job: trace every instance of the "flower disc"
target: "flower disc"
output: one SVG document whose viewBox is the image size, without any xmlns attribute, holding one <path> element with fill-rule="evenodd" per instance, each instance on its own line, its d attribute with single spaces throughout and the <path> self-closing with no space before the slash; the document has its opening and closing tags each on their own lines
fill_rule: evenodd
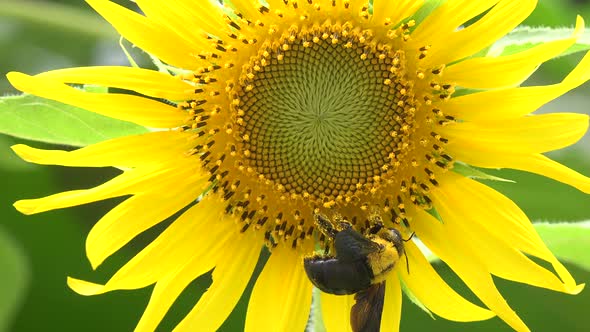
<svg viewBox="0 0 590 332">
<path fill-rule="evenodd" d="M 249 138 L 240 145 L 239 150 L 245 152 L 245 164 L 254 168 L 257 173 L 274 182 L 283 185 L 287 192 L 334 199 L 340 195 L 349 195 L 355 192 L 357 184 L 372 183 L 374 177 L 380 177 L 385 173 L 384 166 L 390 163 L 389 155 L 401 144 L 401 135 L 397 135 L 401 127 L 410 125 L 413 119 L 405 117 L 403 103 L 405 97 L 398 92 L 404 88 L 399 82 L 384 84 L 385 80 L 395 82 L 399 77 L 390 71 L 393 62 L 399 62 L 399 54 L 394 52 L 384 52 L 381 58 L 369 45 L 359 42 L 357 38 L 348 38 L 346 45 L 337 39 L 338 31 L 295 34 L 279 43 L 279 58 L 259 56 L 252 59 L 251 66 L 256 69 L 252 78 L 245 77 L 237 92 L 240 102 L 236 109 L 241 114 L 239 136 Z M 327 38 L 317 38 L 323 34 Z"/>
<path fill-rule="evenodd" d="M 241 217 L 244 232 L 253 222 L 256 229 L 265 228 L 267 238 L 274 245 L 295 235 L 292 246 L 311 236 L 315 227 L 310 217 L 319 210 L 335 208 L 353 223 L 369 220 L 369 210 L 391 212 L 391 221 L 408 223 L 403 203 L 408 199 L 415 204 L 429 206 L 430 200 L 426 194 L 431 184 L 436 185 L 435 173 L 429 165 L 417 173 L 415 169 L 425 161 L 445 170 L 450 166 L 451 159 L 440 149 L 445 140 L 426 126 L 417 131 L 419 122 L 447 121 L 440 110 L 419 114 L 415 111 L 433 98 L 425 73 L 408 74 L 406 52 L 402 45 L 411 25 L 403 24 L 378 38 L 371 29 L 348 22 L 332 23 L 328 20 L 320 25 L 293 24 L 283 31 L 273 30 L 266 36 L 265 24 L 249 26 L 255 38 L 238 37 L 246 47 L 219 43 L 215 48 L 232 56 L 234 60 L 217 67 L 201 68 L 194 79 L 205 87 L 200 91 L 229 104 L 229 113 L 222 112 L 225 106 L 215 106 L 214 111 L 205 116 L 200 101 L 188 103 L 186 108 L 196 115 L 191 127 L 210 126 L 207 142 L 196 149 L 205 151 L 201 156 L 204 167 L 210 171 L 214 192 L 222 190 L 222 197 L 228 202 L 226 212 Z M 421 90 L 422 104 L 416 100 L 415 89 Z M 224 79 L 206 75 L 217 70 Z M 217 87 L 225 81 L 225 93 Z M 441 72 L 433 70 L 429 75 L 435 76 Z M 443 90 L 441 98 L 449 97 Z M 274 219 L 274 225 L 266 223 Z"/>
</svg>

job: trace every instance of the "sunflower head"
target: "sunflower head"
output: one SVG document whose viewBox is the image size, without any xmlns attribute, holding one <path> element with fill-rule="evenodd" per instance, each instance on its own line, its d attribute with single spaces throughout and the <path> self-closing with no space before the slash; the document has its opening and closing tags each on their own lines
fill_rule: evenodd
<svg viewBox="0 0 590 332">
<path fill-rule="evenodd" d="M 320 211 L 338 210 L 356 225 L 370 224 L 369 211 L 386 212 L 392 223 L 409 225 L 404 205 L 409 204 L 431 209 L 430 188 L 437 185 L 436 176 L 452 168 L 452 158 L 443 150 L 447 139 L 436 132 L 437 127 L 454 122 L 454 117 L 447 115 L 432 102 L 451 98 L 455 85 L 441 82 L 444 64 L 420 68 L 420 60 L 426 57 L 428 46 L 415 47 L 407 45 L 415 20 L 409 19 L 393 24 L 390 17 L 374 18 L 366 7 L 352 9 L 350 3 L 344 3 L 344 9 L 335 3 L 323 7 L 321 3 L 301 4 L 295 2 L 280 10 L 272 10 L 262 4 L 252 19 L 239 9 L 229 8 L 224 20 L 236 30 L 229 35 L 230 40 L 214 39 L 211 43 L 212 52 L 199 55 L 219 65 L 200 68 L 185 77 L 198 85 L 199 99 L 182 103 L 181 107 L 194 117 L 183 129 L 207 128 L 199 132 L 204 141 L 197 148 L 203 166 L 211 175 L 214 190 L 228 203 L 226 211 L 243 221 L 243 231 L 252 226 L 264 231 L 271 247 L 286 240 L 294 248 L 311 239 L 314 227 L 311 216 Z M 419 7 L 417 3 L 406 9 L 408 14 Z"/>
<path fill-rule="evenodd" d="M 579 17 L 572 35 L 510 55 L 486 56 L 485 49 L 522 22 L 535 7 L 535 0 L 452 0 L 437 2 L 410 0 L 206 1 L 178 0 L 172 1 L 136 0 L 142 15 L 105 0 L 86 0 L 126 38 L 166 64 L 161 71 L 122 67 L 99 67 L 64 69 L 31 76 L 13 72 L 7 77 L 18 89 L 152 128 L 149 134 L 114 139 L 71 152 L 38 150 L 18 144 L 13 150 L 30 162 L 76 166 L 117 166 L 125 172 L 94 189 L 67 192 L 39 199 L 18 201 L 15 205 L 23 213 L 35 213 L 125 195 L 131 196 L 101 219 L 88 236 L 87 254 L 94 267 L 140 233 L 185 208 L 167 230 L 102 286 L 70 278 L 69 285 L 78 292 L 86 295 L 157 284 L 137 330 L 154 330 L 172 302 L 190 281 L 214 268 L 212 285 L 177 329 L 216 330 L 231 311 L 249 281 L 262 245 L 273 251 L 254 287 L 246 320 L 246 331 L 303 330 L 309 313 L 312 285 L 304 272 L 304 259 L 319 245 L 346 268 L 353 261 L 366 270 L 384 272 L 376 282 L 384 293 L 382 315 L 373 326 L 384 331 L 399 329 L 402 280 L 406 291 L 437 315 L 456 321 L 482 320 L 498 315 L 517 331 L 528 329 L 496 290 L 491 275 L 563 292 L 576 293 L 582 289 L 542 242 L 523 212 L 508 198 L 460 173 L 455 165 L 524 170 L 544 175 L 590 193 L 590 179 L 541 155 L 576 142 L 588 129 L 588 116 L 577 114 L 531 115 L 540 106 L 590 79 L 589 55 L 561 82 L 550 86 L 518 87 L 543 63 L 573 46 L 584 28 Z M 436 273 L 417 244 L 418 239 L 456 272 L 486 307 L 464 300 Z M 321 306 L 328 331 L 350 330 L 348 315 L 355 303 L 351 297 L 321 294 Z M 348 259 L 336 234 L 348 234 L 371 250 L 360 256 L 381 258 L 369 261 Z M 69 86 L 81 82 L 137 92 L 104 94 L 84 92 Z M 318 214 L 346 222 L 351 227 L 328 233 Z M 555 274 L 537 264 L 529 256 L 551 263 Z M 377 228 L 398 236 L 389 240 Z"/>
</svg>

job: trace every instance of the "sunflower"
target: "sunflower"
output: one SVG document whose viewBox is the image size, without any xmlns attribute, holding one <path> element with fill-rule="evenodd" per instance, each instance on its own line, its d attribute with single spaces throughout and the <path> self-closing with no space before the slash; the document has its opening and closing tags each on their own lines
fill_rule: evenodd
<svg viewBox="0 0 590 332">
<path fill-rule="evenodd" d="M 590 56 L 586 56 L 562 82 L 546 86 L 518 87 L 543 63 L 573 46 L 583 29 L 583 20 L 578 17 L 573 35 L 510 55 L 489 57 L 480 52 L 516 27 L 536 6 L 535 0 L 448 0 L 426 15 L 421 0 L 283 0 L 210 2 L 206 0 L 135 0 L 143 15 L 106 0 L 87 0 L 123 37 L 166 64 L 167 72 L 127 67 L 85 67 L 51 71 L 32 76 L 14 72 L 7 75 L 12 85 L 23 91 L 154 129 L 150 133 L 113 139 L 72 151 L 42 150 L 19 144 L 12 148 L 21 158 L 32 163 L 84 167 L 118 166 L 123 173 L 97 187 L 15 202 L 15 207 L 25 215 L 123 196 L 128 197 L 98 221 L 86 239 L 87 255 L 93 269 L 141 233 L 181 211 L 179 218 L 102 285 L 70 278 L 67 285 L 83 296 L 156 285 L 136 331 L 153 331 L 177 297 L 192 280 L 212 270 L 212 285 L 175 329 L 215 331 L 229 315 L 249 282 L 263 246 L 272 252 L 252 290 L 245 323 L 247 331 L 303 331 L 310 312 L 313 288 L 303 268 L 303 258 L 313 253 L 319 241 L 313 214 L 341 215 L 359 229 L 371 225 L 370 214 L 378 213 L 386 225 L 413 239 L 405 243 L 405 253 L 387 278 L 381 331 L 399 330 L 402 286 L 434 314 L 455 321 L 483 321 L 496 315 L 517 331 L 529 330 L 496 289 L 491 275 L 574 295 L 583 289 L 540 240 L 526 215 L 507 197 L 457 171 L 458 163 L 485 168 L 509 168 L 541 174 L 590 194 L 590 179 L 542 155 L 572 144 L 585 135 L 589 116 L 569 113 L 531 115 L 536 109 L 590 79 Z M 351 297 L 320 294 L 322 317 L 329 332 L 350 330 L 348 317 L 354 301 Z M 437 273 L 418 246 L 417 238 L 462 279 L 486 307 L 471 303 L 453 290 Z M 90 84 L 126 90 L 118 93 L 86 92 L 70 85 Z M 539 259 L 551 264 L 553 272 L 538 264 Z"/>
</svg>

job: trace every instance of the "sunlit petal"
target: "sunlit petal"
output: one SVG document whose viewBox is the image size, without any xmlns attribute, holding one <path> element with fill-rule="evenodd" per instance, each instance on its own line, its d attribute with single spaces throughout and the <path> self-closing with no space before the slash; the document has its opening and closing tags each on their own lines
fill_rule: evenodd
<svg viewBox="0 0 590 332">
<path fill-rule="evenodd" d="M 80 167 L 105 167 L 112 166 L 133 167 L 157 164 L 162 164 L 174 157 L 183 157 L 196 143 L 191 138 L 193 134 L 174 131 L 164 131 L 132 136 L 126 136 L 105 141 L 72 151 L 36 149 L 22 144 L 12 146 L 13 151 L 20 157 L 29 162 L 47 165 L 58 165 Z M 134 149 L 127 148 L 134 145 Z M 158 158 L 152 156 L 157 154 Z"/>
<path fill-rule="evenodd" d="M 590 193 L 590 178 L 544 156 L 540 154 L 520 154 L 512 153 L 508 147 L 503 150 L 496 149 L 492 150 L 483 150 L 476 149 L 471 146 L 461 145 L 448 148 L 457 159 L 478 167 L 491 168 L 510 168 L 534 173 L 545 176 L 564 183 L 576 188 L 585 193 Z"/>
<path fill-rule="evenodd" d="M 168 63 L 185 69 L 195 69 L 201 66 L 204 62 L 199 61 L 196 54 L 208 46 L 204 39 L 200 40 L 195 39 L 189 40 L 181 37 L 168 27 L 116 4 L 108 0 L 86 0 L 92 7 L 112 25 L 125 38 L 144 50 L 153 54 Z"/>
<path fill-rule="evenodd" d="M 286 247 L 278 246 L 273 252 L 256 282 L 250 298 L 246 319 L 245 331 L 280 331 L 289 330 L 300 331 L 304 330 L 311 307 L 312 285 L 308 279 L 303 268 L 303 260 L 297 253 Z"/>
<path fill-rule="evenodd" d="M 393 2 L 386 0 L 373 0 L 373 14 L 371 19 L 378 24 L 383 24 L 387 18 L 388 19 L 395 24 L 403 19 L 412 15 L 424 4 L 424 0 L 402 0 Z"/>
<path fill-rule="evenodd" d="M 537 2 L 536 0 L 522 0 L 518 1 L 508 0 L 500 1 L 492 8 L 479 20 L 466 28 L 455 31 L 442 38 L 437 38 L 433 43 L 429 51 L 429 55 L 424 60 L 429 63 L 449 63 L 471 55 L 487 47 L 520 24 L 533 10 Z M 459 6 L 468 6 L 468 3 L 474 2 L 478 3 L 484 1 L 452 1 L 456 3 L 460 2 Z M 498 75 L 489 76 L 491 82 L 497 79 Z M 505 73 L 502 77 L 509 76 L 508 72 L 500 69 L 499 71 Z M 448 68 L 448 71 L 453 71 L 454 64 Z M 467 60 L 458 64 L 458 66 L 472 60 Z M 458 85 L 463 86 L 463 82 L 457 82 Z M 453 81 L 452 77 L 446 79 Z M 448 52 L 451 48 L 454 52 Z M 474 73 L 472 78 L 478 74 Z"/>
<path fill-rule="evenodd" d="M 148 96 L 173 100 L 184 100 L 194 98 L 195 87 L 177 77 L 157 71 L 130 67 L 98 66 L 96 67 L 83 67 L 63 69 L 50 71 L 39 74 L 38 76 L 50 79 L 64 83 L 81 84 L 89 84 L 131 90 Z"/>
<path fill-rule="evenodd" d="M 553 85 L 491 90 L 466 95 L 453 98 L 444 102 L 436 103 L 436 107 L 440 107 L 444 112 L 462 120 L 486 120 L 499 121 L 513 118 L 517 118 L 533 112 L 543 105 L 550 101 L 579 86 L 590 79 L 590 53 L 587 53 L 582 60 L 570 74 L 560 83 Z"/>
<path fill-rule="evenodd" d="M 327 331 L 334 331 L 351 332 L 350 317 L 351 309 L 355 302 L 354 295 L 333 295 L 322 292 L 320 296 L 321 310 L 323 323 Z"/>
<path fill-rule="evenodd" d="M 405 242 L 405 250 L 411 264 L 409 273 L 403 266 L 399 268 L 399 272 L 403 281 L 412 292 L 413 295 L 432 312 L 444 318 L 456 321 L 475 321 L 488 319 L 496 315 L 494 313 L 473 304 L 454 291 L 438 274 L 413 242 Z"/>
<path fill-rule="evenodd" d="M 527 154 L 548 152 L 574 144 L 583 137 L 589 127 L 589 116 L 584 114 L 566 113 L 556 113 L 524 117 L 515 119 L 496 121 L 481 121 L 452 123 L 440 129 L 440 133 L 449 139 L 449 148 L 458 150 L 469 147 L 480 151 L 499 150 L 504 151 L 508 150 L 513 153 Z M 459 146 L 454 148 L 454 144 Z"/>
<path fill-rule="evenodd" d="M 548 249 L 536 233 L 531 223 L 521 210 L 510 200 L 492 189 L 473 180 L 457 175 L 453 175 L 441 184 L 441 190 L 433 193 L 436 198 L 435 207 L 442 217 L 447 234 L 452 233 L 457 237 L 461 237 L 463 242 L 468 244 L 471 249 L 470 254 L 479 257 L 488 270 L 495 275 L 512 280 L 558 291 L 573 293 L 578 293 L 581 289 L 576 284 L 573 278 Z M 559 275 L 559 278 L 527 257 L 523 253 L 538 257 L 552 264 Z M 461 200 L 464 204 L 458 205 L 456 200 Z"/>
<path fill-rule="evenodd" d="M 140 252 L 116 273 L 103 287 L 78 287 L 80 283 L 74 283 L 70 286 L 76 291 L 84 295 L 92 295 L 120 289 L 135 289 L 144 287 L 154 283 L 166 277 L 170 272 L 181 268 L 194 258 L 200 260 L 205 272 L 215 265 L 226 241 L 233 236 L 231 223 L 224 223 L 220 221 L 221 212 L 213 200 L 207 199 L 202 203 L 209 202 L 206 209 L 200 203 L 191 208 L 170 225 L 161 235 Z M 201 235 L 201 240 L 197 243 L 193 242 L 195 235 Z M 217 223 L 216 227 L 211 227 L 212 223 Z"/>
<path fill-rule="evenodd" d="M 458 85 L 463 87 L 480 89 L 509 87 L 519 85 L 533 73 L 540 64 L 557 56 L 574 44 L 584 29 L 584 22 L 582 18 L 578 16 L 575 30 L 571 38 L 544 43 L 540 45 L 519 53 L 511 55 L 498 57 L 478 57 L 466 60 L 448 67 L 444 73 L 445 79 Z M 505 1 L 505 3 L 511 3 L 511 7 L 505 9 L 512 11 L 518 8 L 522 8 L 522 1 Z M 504 75 L 493 75 L 498 72 L 502 72 Z M 529 4 L 533 4 L 537 1 L 529 1 Z M 462 40 L 461 43 L 465 43 L 468 41 Z M 476 32 L 481 35 L 481 30 Z M 501 18 L 507 15 L 500 15 Z M 479 38 L 470 37 L 479 40 Z"/>
<path fill-rule="evenodd" d="M 380 330 L 385 331 L 399 331 L 401 319 L 402 303 L 401 284 L 396 274 L 392 273 L 386 280 L 385 289 L 385 293 L 383 311 L 381 321 Z"/>
<path fill-rule="evenodd" d="M 96 223 L 88 235 L 86 242 L 86 250 L 88 258 L 94 268 L 101 264 L 104 260 L 138 235 L 177 212 L 195 200 L 205 189 L 206 182 L 203 178 L 199 186 L 198 182 L 176 187 L 174 191 L 169 190 L 171 183 L 165 183 L 152 187 L 159 190 L 154 194 L 136 194 L 114 208 Z M 120 220 L 126 220 L 122 225 Z"/>
<path fill-rule="evenodd" d="M 193 331 L 195 326 L 198 326 L 201 331 L 216 331 L 229 315 L 240 298 L 250 279 L 259 256 L 260 251 L 260 247 L 252 244 L 257 242 L 251 233 L 237 238 L 226 248 L 227 254 L 223 256 L 213 271 L 213 282 L 211 286 L 202 296 L 197 304 L 185 318 L 180 323 L 175 330 L 180 331 Z"/>
<path fill-rule="evenodd" d="M 184 111 L 161 102 L 137 96 L 121 94 L 90 93 L 66 85 L 58 81 L 40 76 L 30 76 L 20 73 L 13 72 L 6 75 L 10 82 L 19 90 L 49 99 L 59 101 L 107 116 L 149 127 L 162 128 L 173 128 L 183 125 L 188 116 Z"/>
<path fill-rule="evenodd" d="M 518 331 L 530 331 L 524 323 L 508 305 L 497 289 L 488 270 L 481 264 L 484 264 L 472 255 L 457 255 L 456 252 L 468 252 L 472 249 L 462 239 L 461 235 L 446 232 L 443 224 L 427 213 L 422 211 L 417 211 L 417 217 L 420 221 L 413 226 L 416 232 L 428 247 L 432 251 L 453 269 L 461 278 L 465 283 L 482 301 L 486 305 L 513 328 Z"/>
</svg>

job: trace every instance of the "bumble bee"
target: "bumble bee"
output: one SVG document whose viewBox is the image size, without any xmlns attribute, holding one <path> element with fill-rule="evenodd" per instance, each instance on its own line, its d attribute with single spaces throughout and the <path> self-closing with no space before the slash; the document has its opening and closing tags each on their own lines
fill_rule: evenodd
<svg viewBox="0 0 590 332">
<path fill-rule="evenodd" d="M 314 215 L 316 224 L 322 233 L 333 240 L 335 256 L 325 255 L 315 255 L 304 258 L 304 267 L 309 279 L 317 288 L 326 293 L 340 295 L 355 294 L 355 303 L 351 309 L 350 318 L 351 327 L 354 332 L 375 332 L 379 331 L 383 306 L 385 289 L 385 279 L 387 275 L 394 267 L 404 253 L 403 238 L 398 230 L 391 228 L 385 228 L 380 221 L 374 222 L 372 227 L 368 228 L 365 235 L 354 230 L 351 224 L 343 220 L 336 221 L 336 230 L 328 218 L 320 214 Z"/>
</svg>

